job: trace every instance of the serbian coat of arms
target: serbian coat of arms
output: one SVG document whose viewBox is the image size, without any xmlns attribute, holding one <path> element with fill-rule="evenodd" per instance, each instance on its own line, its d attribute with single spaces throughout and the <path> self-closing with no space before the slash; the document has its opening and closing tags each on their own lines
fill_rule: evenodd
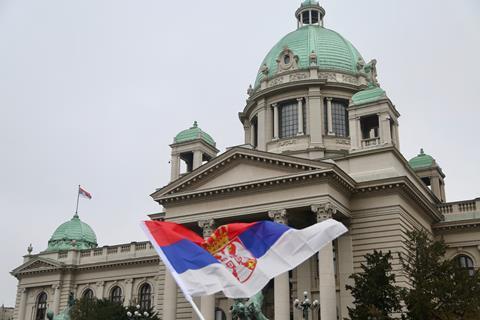
<svg viewBox="0 0 480 320">
<path fill-rule="evenodd" d="M 204 245 L 205 249 L 209 251 L 217 260 L 225 266 L 240 283 L 246 282 L 252 276 L 257 264 L 257 260 L 245 246 L 239 237 L 237 236 L 232 239 L 229 238 L 228 231 L 228 226 L 222 226 L 216 230 L 206 241 Z"/>
</svg>

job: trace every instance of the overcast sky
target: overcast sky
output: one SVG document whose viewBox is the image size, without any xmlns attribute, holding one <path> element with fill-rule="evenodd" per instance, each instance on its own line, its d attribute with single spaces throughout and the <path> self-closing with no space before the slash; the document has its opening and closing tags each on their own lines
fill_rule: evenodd
<svg viewBox="0 0 480 320">
<path fill-rule="evenodd" d="M 44 250 L 55 227 L 73 216 L 78 183 L 84 185 L 94 198 L 80 203 L 80 217 L 96 231 L 99 245 L 122 243 L 145 239 L 138 226 L 140 220 L 160 208 L 148 196 L 158 187 L 165 185 L 169 179 L 170 144 L 175 134 L 197 120 L 200 127 L 213 136 L 222 153 L 226 147 L 243 143 L 242 129 L 237 114 L 244 106 L 247 86 L 253 82 L 263 57 L 281 37 L 297 27 L 293 15 L 301 1 L 245 0 L 240 1 L 62 0 L 0 0 L 0 236 L 1 249 L 0 272 L 0 302 L 13 307 L 17 281 L 8 272 L 20 265 L 29 243 L 33 243 L 34 253 Z M 326 0 L 322 2 L 326 10 L 325 26 L 339 32 L 353 43 L 367 61 L 376 57 L 380 83 L 402 115 L 400 119 L 401 151 L 407 159 L 416 155 L 421 147 L 436 158 L 446 174 L 447 201 L 480 197 L 479 105 L 480 79 L 480 2 L 476 0 L 445 1 L 381 0 L 356 1 Z"/>
</svg>

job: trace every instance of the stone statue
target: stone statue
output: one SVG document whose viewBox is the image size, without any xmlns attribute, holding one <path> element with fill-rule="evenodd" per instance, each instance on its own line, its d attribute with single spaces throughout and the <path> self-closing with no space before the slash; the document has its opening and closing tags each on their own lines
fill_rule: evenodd
<svg viewBox="0 0 480 320">
<path fill-rule="evenodd" d="M 263 303 L 264 297 L 262 291 L 260 291 L 245 302 L 245 299 L 234 299 L 234 303 L 231 308 L 232 318 L 234 320 L 269 320 L 263 314 L 261 310 Z"/>
<path fill-rule="evenodd" d="M 50 320 L 70 320 L 70 311 L 76 301 L 74 297 L 74 293 L 70 291 L 68 298 L 68 306 L 61 312 L 57 315 L 54 315 L 54 313 L 52 310 L 48 310 L 47 313 L 47 319 Z"/>
<path fill-rule="evenodd" d="M 376 65 L 377 61 L 374 59 L 364 66 L 364 70 L 367 75 L 368 83 L 369 86 L 378 86 L 379 84 L 377 78 L 377 72 Z"/>
</svg>

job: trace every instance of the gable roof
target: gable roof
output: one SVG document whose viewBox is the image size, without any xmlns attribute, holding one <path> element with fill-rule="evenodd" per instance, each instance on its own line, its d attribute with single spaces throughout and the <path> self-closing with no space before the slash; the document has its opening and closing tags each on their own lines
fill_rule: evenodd
<svg viewBox="0 0 480 320">
<path fill-rule="evenodd" d="M 32 257 L 31 260 L 24 263 L 20 266 L 11 271 L 11 274 L 17 278 L 19 275 L 26 274 L 44 272 L 50 272 L 58 270 L 64 268 L 66 264 L 51 259 L 39 257 Z"/>
<path fill-rule="evenodd" d="M 162 203 L 165 199 L 178 197 L 186 194 L 195 193 L 212 194 L 214 190 L 218 190 L 222 188 L 232 187 L 234 192 L 237 186 L 240 191 L 243 185 L 246 190 L 249 185 L 259 185 L 275 179 L 290 180 L 290 181 L 302 179 L 302 176 L 334 171 L 344 179 L 351 188 L 356 182 L 340 169 L 333 163 L 317 160 L 312 160 L 238 147 L 233 147 L 221 155 L 178 179 L 159 189 L 151 195 L 154 200 Z M 254 168 L 259 169 L 254 172 L 248 172 L 248 168 L 254 170 Z"/>
</svg>

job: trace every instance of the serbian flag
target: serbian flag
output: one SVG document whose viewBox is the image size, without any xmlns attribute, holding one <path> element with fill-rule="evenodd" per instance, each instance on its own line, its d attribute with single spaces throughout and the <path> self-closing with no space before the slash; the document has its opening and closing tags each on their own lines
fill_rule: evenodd
<svg viewBox="0 0 480 320">
<path fill-rule="evenodd" d="M 143 226 L 146 233 L 164 263 L 169 270 L 186 296 L 197 296 L 210 295 L 220 291 L 230 298 L 248 298 L 257 293 L 273 278 L 296 267 L 320 250 L 324 245 L 338 237 L 347 231 L 346 226 L 335 220 L 329 219 L 300 230 L 269 221 L 262 221 L 250 223 L 234 223 L 221 226 L 206 240 L 184 226 L 170 222 L 152 221 L 144 221 Z"/>
<path fill-rule="evenodd" d="M 78 191 L 80 196 L 82 196 L 84 198 L 92 199 L 92 197 L 91 193 L 90 193 L 84 189 L 80 186 L 79 185 L 79 189 Z"/>
</svg>

